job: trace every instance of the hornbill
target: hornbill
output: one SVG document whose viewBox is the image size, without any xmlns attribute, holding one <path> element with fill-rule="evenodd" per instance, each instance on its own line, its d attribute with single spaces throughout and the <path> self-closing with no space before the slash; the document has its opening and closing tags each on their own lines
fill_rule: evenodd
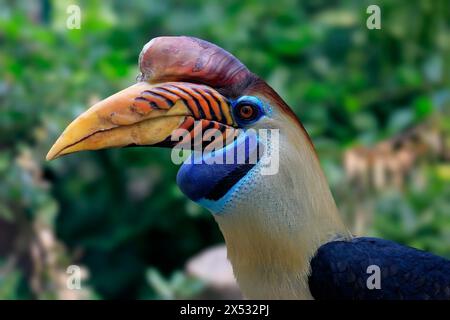
<svg viewBox="0 0 450 320">
<path fill-rule="evenodd" d="M 144 46 L 139 57 L 140 74 L 137 83 L 97 103 L 73 121 L 57 140 L 47 155 L 47 160 L 78 151 L 138 145 L 147 146 L 173 147 L 184 141 L 191 141 L 191 149 L 199 147 L 202 155 L 194 162 L 195 153 L 185 160 L 177 175 L 177 184 L 186 196 L 211 211 L 222 232 L 236 279 L 245 297 L 255 299 L 450 299 L 450 261 L 432 254 L 382 239 L 352 236 L 343 224 L 309 136 L 294 113 L 276 92 L 265 82 L 246 68 L 237 58 L 213 44 L 194 37 L 156 37 Z M 263 174 L 263 160 L 273 153 L 277 146 L 279 166 L 275 174 Z M 261 139 L 259 129 L 278 130 L 278 140 Z M 244 161 L 236 161 L 235 154 L 239 151 L 244 155 Z M 229 156 L 235 161 L 227 162 L 219 161 Z M 203 131 L 203 136 L 195 141 Z"/>
</svg>

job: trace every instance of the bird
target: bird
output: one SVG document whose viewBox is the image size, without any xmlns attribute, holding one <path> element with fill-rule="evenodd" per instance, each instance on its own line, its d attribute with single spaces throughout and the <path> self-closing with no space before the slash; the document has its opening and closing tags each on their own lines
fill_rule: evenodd
<svg viewBox="0 0 450 320">
<path fill-rule="evenodd" d="M 185 36 L 163 36 L 154 38 L 144 46 L 139 56 L 140 73 L 135 84 L 95 104 L 70 123 L 48 152 L 47 160 L 85 150 L 138 146 L 172 148 L 172 152 L 181 145 L 194 152 L 184 159 L 176 177 L 177 185 L 188 198 L 209 210 L 216 221 L 223 235 L 235 278 L 246 299 L 341 299 L 364 300 L 401 299 L 450 299 L 450 261 L 442 257 L 384 239 L 353 236 L 343 223 L 310 137 L 299 119 L 277 92 L 230 53 L 216 45 L 201 39 Z M 262 131 L 274 139 L 263 139 Z M 272 160 L 275 165 L 273 170 L 267 170 Z M 235 156 L 240 152 L 240 162 Z"/>
</svg>

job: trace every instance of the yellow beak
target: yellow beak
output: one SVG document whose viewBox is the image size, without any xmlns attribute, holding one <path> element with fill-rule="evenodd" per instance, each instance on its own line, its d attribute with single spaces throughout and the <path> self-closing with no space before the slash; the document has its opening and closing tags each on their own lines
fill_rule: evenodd
<svg viewBox="0 0 450 320">
<path fill-rule="evenodd" d="M 215 90 L 207 86 L 197 84 L 178 82 L 169 82 L 158 84 L 150 84 L 146 82 L 139 82 L 99 102 L 90 108 L 73 121 L 64 131 L 54 144 L 46 156 L 46 160 L 52 160 L 63 155 L 84 150 L 93 150 L 134 145 L 158 145 L 171 147 L 179 143 L 179 137 L 172 142 L 172 137 L 176 129 L 184 129 L 193 137 L 194 128 L 199 126 L 203 129 L 217 129 L 224 133 L 224 138 L 233 132 L 232 128 L 237 126 L 232 117 L 230 106 L 226 99 Z"/>
</svg>

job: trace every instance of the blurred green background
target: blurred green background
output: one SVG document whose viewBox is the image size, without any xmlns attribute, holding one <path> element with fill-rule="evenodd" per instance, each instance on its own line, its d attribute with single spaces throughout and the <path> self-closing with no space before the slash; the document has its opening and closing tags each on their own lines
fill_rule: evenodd
<svg viewBox="0 0 450 320">
<path fill-rule="evenodd" d="M 312 137 L 339 207 L 349 226 L 355 234 L 375 235 L 450 257 L 450 60 L 450 6 L 447 0 L 426 1 L 294 0 L 170 1 L 26 1 L 0 0 L 0 299 L 115 298 L 138 298 L 142 299 L 192 297 L 202 290 L 202 283 L 185 275 L 183 266 L 190 257 L 223 239 L 211 215 L 185 198 L 175 184 L 177 166 L 172 164 L 167 150 L 141 148 L 80 153 L 48 163 L 44 158 L 49 148 L 68 123 L 94 102 L 133 83 L 138 73 L 137 59 L 142 46 L 153 37 L 161 35 L 191 35 L 213 42 L 231 52 L 275 89 L 295 111 Z M 83 273 L 83 290 L 65 290 L 66 269 L 69 264 L 81 265 Z M 381 7 L 382 30 L 368 30 L 366 9 L 372 3 Z M 77 4 L 81 9 L 81 30 L 66 28 L 67 6 Z"/>
</svg>

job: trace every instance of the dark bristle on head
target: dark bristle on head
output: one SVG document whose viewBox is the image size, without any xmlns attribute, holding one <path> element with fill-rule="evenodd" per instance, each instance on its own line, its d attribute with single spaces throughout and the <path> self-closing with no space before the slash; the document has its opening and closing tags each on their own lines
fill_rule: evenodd
<svg viewBox="0 0 450 320">
<path fill-rule="evenodd" d="M 176 81 L 182 81 L 205 84 L 214 88 L 229 97 L 232 97 L 244 88 L 250 85 L 257 79 L 237 58 L 221 48 L 213 44 L 203 40 L 192 37 L 181 36 L 177 37 L 159 37 L 155 38 L 145 45 L 139 57 L 139 65 L 142 73 L 141 80 L 145 80 L 151 82 Z"/>
</svg>

